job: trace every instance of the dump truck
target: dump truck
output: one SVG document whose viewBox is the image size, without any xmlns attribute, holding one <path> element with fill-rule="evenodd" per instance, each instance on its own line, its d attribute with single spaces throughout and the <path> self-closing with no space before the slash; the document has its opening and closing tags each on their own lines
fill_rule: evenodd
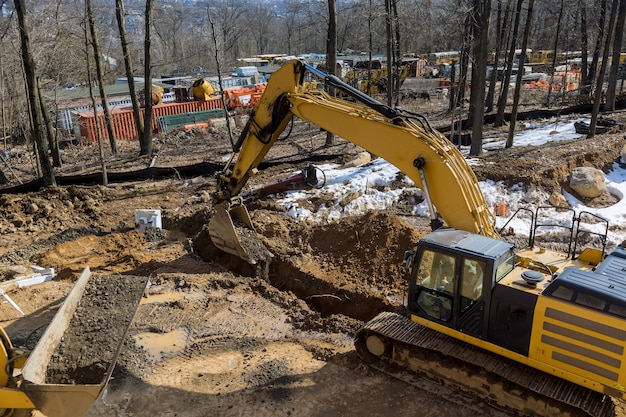
<svg viewBox="0 0 626 417">
<path fill-rule="evenodd" d="M 103 392 L 113 371 L 128 330 L 148 282 L 148 277 L 115 277 L 115 283 L 125 283 L 120 290 L 125 292 L 124 296 L 114 295 L 107 307 L 93 312 L 98 318 L 100 324 L 97 329 L 88 329 L 79 327 L 76 312 L 82 309 L 88 293 L 90 298 L 86 308 L 92 309 L 91 305 L 101 305 L 93 297 L 102 298 L 90 269 L 86 267 L 32 351 L 14 346 L 6 331 L 0 327 L 0 416 L 12 416 L 17 417 L 30 415 L 32 410 L 38 410 L 48 417 L 82 417 Z M 110 350 L 91 357 L 82 357 L 75 362 L 52 365 L 59 356 L 58 350 L 64 343 L 70 343 L 77 338 L 70 337 L 70 330 L 79 337 L 83 333 L 97 333 L 89 339 L 96 344 L 100 339 Z M 110 313 L 124 313 L 124 321 L 113 323 L 109 326 L 102 325 Z M 68 351 L 75 347 L 70 346 L 61 357 L 69 358 Z"/>
</svg>

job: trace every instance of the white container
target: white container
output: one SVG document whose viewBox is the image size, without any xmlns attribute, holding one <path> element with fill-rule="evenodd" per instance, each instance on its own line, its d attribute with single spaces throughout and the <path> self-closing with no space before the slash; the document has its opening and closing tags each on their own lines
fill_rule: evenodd
<svg viewBox="0 0 626 417">
<path fill-rule="evenodd" d="M 161 217 L 161 211 L 154 209 L 139 209 L 135 211 L 135 223 L 136 227 L 138 227 L 140 232 L 144 233 L 147 227 L 155 227 L 160 229 L 162 228 Z"/>
</svg>

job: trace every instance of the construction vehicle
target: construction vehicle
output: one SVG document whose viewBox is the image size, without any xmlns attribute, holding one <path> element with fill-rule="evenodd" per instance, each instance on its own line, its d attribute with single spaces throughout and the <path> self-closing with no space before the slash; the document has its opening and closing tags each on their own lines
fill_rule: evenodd
<svg viewBox="0 0 626 417">
<path fill-rule="evenodd" d="M 210 99 L 215 93 L 215 89 L 212 83 L 208 81 L 203 78 L 197 78 L 192 84 L 192 93 L 195 100 L 200 101 L 205 101 Z"/>
<path fill-rule="evenodd" d="M 151 87 L 151 98 L 153 106 L 159 105 L 163 103 L 163 98 L 164 90 L 162 87 L 152 84 Z M 145 107 L 146 103 L 147 94 L 145 88 L 138 91 L 138 99 L 141 107 Z"/>
<path fill-rule="evenodd" d="M 134 289 L 125 288 L 129 292 L 128 297 L 118 297 L 120 304 L 115 307 L 132 313 L 127 323 L 117 323 L 105 330 L 106 325 L 96 330 L 107 334 L 102 336 L 117 345 L 106 360 L 107 368 L 98 366 L 106 361 L 104 357 L 92 358 L 95 365 L 85 369 L 75 369 L 76 373 L 82 373 L 95 383 L 81 383 L 76 380 L 72 383 L 51 383 L 47 371 L 55 352 L 61 344 L 72 322 L 72 318 L 85 294 L 85 290 L 92 279 L 91 272 L 86 267 L 32 351 L 14 346 L 4 329 L 0 328 L 0 417 L 17 417 L 30 416 L 33 409 L 37 410 L 47 417 L 80 417 L 84 415 L 96 399 L 102 395 L 110 377 L 134 314 L 148 282 L 147 278 Z M 100 323 L 105 323 L 107 312 L 102 310 Z M 92 359 L 86 358 L 86 363 Z"/>
<path fill-rule="evenodd" d="M 344 82 L 360 91 L 369 95 L 375 95 L 387 93 L 388 75 L 388 68 L 379 60 L 373 60 L 371 61 L 362 61 L 356 62 L 352 69 L 349 70 L 343 78 Z M 408 76 L 410 72 L 410 66 L 408 63 L 400 66 L 398 75 L 394 74 L 394 84 L 397 83 L 399 88 Z"/>
<path fill-rule="evenodd" d="M 431 126 L 425 116 L 388 107 L 333 77 L 294 59 L 273 74 L 260 101 L 238 141 L 233 155 L 218 177 L 218 190 L 214 197 L 215 214 L 208 224 L 214 245 L 253 264 L 264 260 L 255 258 L 253 244 L 247 242 L 240 228 L 254 229 L 240 192 L 293 116 L 321 127 L 387 160 L 408 176 L 423 190 L 430 211 L 432 232 L 421 239 L 405 258 L 410 271 L 406 315 L 383 312 L 364 325 L 355 338 L 355 347 L 363 359 L 375 364 L 391 361 L 442 383 L 476 395 L 496 406 L 523 415 L 569 415 L 608 416 L 615 412 L 612 397 L 626 399 L 626 243 L 605 257 L 606 243 L 600 248 L 586 248 L 578 253 L 576 242 L 586 231 L 580 226 L 590 222 L 606 226 L 597 236 L 605 243 L 609 223 L 590 213 L 572 213 L 571 226 L 565 226 L 571 238 L 565 252 L 546 250 L 536 242 L 555 221 L 543 220 L 547 208 L 524 209 L 531 218 L 531 231 L 527 247 L 519 248 L 503 239 L 495 227 L 495 217 L 480 189 L 477 178 L 458 149 Z M 306 87 L 308 73 L 355 99 L 348 102 Z"/>
</svg>

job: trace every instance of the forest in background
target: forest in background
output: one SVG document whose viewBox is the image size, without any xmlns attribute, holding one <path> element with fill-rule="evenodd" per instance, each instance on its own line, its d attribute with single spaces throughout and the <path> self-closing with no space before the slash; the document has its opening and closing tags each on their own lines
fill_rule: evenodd
<svg viewBox="0 0 626 417">
<path fill-rule="evenodd" d="M 592 96 L 608 74 L 608 68 L 600 66 L 601 57 L 621 50 L 626 0 L 577 0 L 464 0 L 309 1 L 287 0 L 268 2 L 233 0 L 208 2 L 128 1 L 105 2 L 98 0 L 75 1 L 51 0 L 32 2 L 18 1 L 2 3 L 0 66 L 2 101 L 2 121 L 5 143 L 18 130 L 36 138 L 54 135 L 45 114 L 50 108 L 54 109 L 56 88 L 78 84 L 105 85 L 122 76 L 130 78 L 187 72 L 199 69 L 210 72 L 230 70 L 236 66 L 238 58 L 265 53 L 298 54 L 346 50 L 388 55 L 396 63 L 401 55 L 451 50 L 461 51 L 461 83 L 469 78 L 483 85 L 488 53 L 516 48 L 539 50 L 580 51 L 587 55 L 592 65 L 584 69 L 581 93 Z M 485 100 L 495 102 L 494 98 L 479 89 L 470 94 L 469 120 L 482 120 Z M 36 104 L 37 94 L 28 94 L 31 85 L 45 92 Z M 22 24 L 16 12 L 22 3 L 27 24 Z M 28 54 L 24 53 L 24 33 L 30 37 Z M 120 8 L 125 26 L 124 40 L 119 25 Z M 43 117 L 35 117 L 32 112 L 40 109 L 44 111 Z M 335 37 L 330 48 L 331 26 Z M 42 149 L 40 159 L 47 155 L 47 149 Z M 473 146 L 472 153 L 477 154 L 481 150 Z M 472 74 L 465 74 L 470 63 Z M 150 150 L 142 148 L 141 153 L 146 155 Z"/>
</svg>

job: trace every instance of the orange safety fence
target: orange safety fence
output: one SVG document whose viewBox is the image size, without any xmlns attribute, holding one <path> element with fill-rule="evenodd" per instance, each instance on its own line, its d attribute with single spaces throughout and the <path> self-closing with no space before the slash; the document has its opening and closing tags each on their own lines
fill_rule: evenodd
<svg viewBox="0 0 626 417">
<path fill-rule="evenodd" d="M 186 102 L 164 103 L 153 107 L 152 129 L 154 133 L 158 133 L 158 117 L 186 113 L 223 108 L 220 97 L 214 97 L 209 100 L 203 101 L 192 101 Z M 117 140 L 135 140 L 138 136 L 132 109 L 130 108 L 118 108 L 111 111 L 113 130 Z M 86 142 L 96 142 L 98 137 L 96 131 L 96 125 L 93 111 L 78 113 L 78 119 L 81 135 Z M 100 136 L 103 140 L 109 140 L 107 129 L 105 123 L 103 112 L 98 111 L 98 124 Z M 140 109 L 142 118 L 144 114 L 144 108 Z"/>
</svg>

